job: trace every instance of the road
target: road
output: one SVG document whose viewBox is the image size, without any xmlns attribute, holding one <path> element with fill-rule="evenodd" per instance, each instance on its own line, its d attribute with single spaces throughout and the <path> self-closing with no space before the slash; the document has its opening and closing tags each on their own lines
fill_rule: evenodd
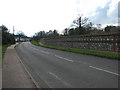
<svg viewBox="0 0 120 90">
<path fill-rule="evenodd" d="M 50 49 L 33 45 L 29 42 L 23 42 L 15 48 L 17 52 L 21 59 L 28 69 L 32 75 L 41 87 L 46 88 L 44 87 L 55 88 L 118 88 L 118 75 L 119 77 L 118 70 L 118 61 L 116 60 L 109 59 L 93 56 L 74 53 L 63 51 L 52 49 Z"/>
</svg>

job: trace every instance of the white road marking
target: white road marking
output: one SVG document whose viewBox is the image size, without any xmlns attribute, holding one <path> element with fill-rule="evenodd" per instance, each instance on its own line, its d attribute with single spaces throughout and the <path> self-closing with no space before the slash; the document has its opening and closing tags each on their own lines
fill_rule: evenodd
<svg viewBox="0 0 120 90">
<path fill-rule="evenodd" d="M 63 57 L 56 55 L 54 56 L 61 59 L 63 59 L 70 62 L 74 62 L 74 61 Z"/>
<path fill-rule="evenodd" d="M 59 77 L 53 73 L 52 72 L 48 72 L 48 73 L 63 83 L 68 86 L 72 86 L 69 84 L 64 80 Z"/>
<path fill-rule="evenodd" d="M 38 49 L 31 47 L 33 49 L 38 50 Z"/>
<path fill-rule="evenodd" d="M 39 51 L 45 54 L 49 54 L 51 53 L 41 50 Z M 38 51 L 40 50 L 33 47 L 30 47 L 33 49 Z"/>
<path fill-rule="evenodd" d="M 23 66 L 25 70 L 28 74 L 33 82 L 37 88 L 41 88 L 40 87 L 38 83 L 33 77 L 29 71 L 26 66 L 19 57 L 19 56 L 16 55 L 20 62 Z"/>
<path fill-rule="evenodd" d="M 74 61 L 60 56 L 56 55 L 53 55 L 58 58 L 63 59 L 70 62 L 74 62 Z M 39 51 L 45 54 L 52 54 L 52 53 L 41 50 Z M 33 49 L 38 50 L 38 49 L 31 47 Z"/>
<path fill-rule="evenodd" d="M 56 79 L 60 80 L 62 79 L 58 77 L 58 76 L 51 72 L 48 72 L 48 73 L 56 78 Z"/>
<path fill-rule="evenodd" d="M 113 74 L 119 76 L 119 75 L 120 74 L 116 73 L 106 70 L 99 68 L 92 66 L 88 66 L 91 68 L 96 69 L 102 71 Z"/>
<path fill-rule="evenodd" d="M 49 54 L 51 53 L 41 50 L 40 51 L 45 54 Z"/>
<path fill-rule="evenodd" d="M 79 63 L 84 64 L 88 64 L 88 63 L 80 61 L 78 61 Z"/>
</svg>

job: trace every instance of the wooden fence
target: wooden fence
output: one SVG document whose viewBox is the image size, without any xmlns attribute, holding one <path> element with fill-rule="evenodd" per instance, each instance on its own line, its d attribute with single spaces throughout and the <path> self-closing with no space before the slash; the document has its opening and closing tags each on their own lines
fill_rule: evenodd
<svg viewBox="0 0 120 90">
<path fill-rule="evenodd" d="M 41 42 L 42 43 L 46 45 L 58 46 L 72 48 L 85 49 L 96 50 L 103 51 L 107 51 L 120 52 L 120 47 L 119 49 L 120 45 L 120 33 L 111 33 L 113 34 L 109 34 L 95 35 L 87 35 L 71 36 L 63 36 L 48 38 L 44 38 L 40 40 Z"/>
</svg>

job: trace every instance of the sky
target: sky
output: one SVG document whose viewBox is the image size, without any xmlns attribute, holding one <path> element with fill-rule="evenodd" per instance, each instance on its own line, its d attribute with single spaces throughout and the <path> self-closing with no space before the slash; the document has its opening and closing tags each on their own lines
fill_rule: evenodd
<svg viewBox="0 0 120 90">
<path fill-rule="evenodd" d="M 95 24 L 102 24 L 102 26 L 111 25 L 117 25 L 118 23 L 118 3 L 120 0 L 0 0 L 0 25 L 4 25 L 9 29 L 12 34 L 13 30 L 13 25 L 15 29 L 15 33 L 19 32 L 17 31 L 22 31 L 28 36 L 32 36 L 36 32 L 43 31 L 41 30 L 47 31 L 56 29 L 59 33 L 62 33 L 63 30 L 70 27 L 74 19 L 75 19 L 79 16 L 77 15 L 82 15 L 83 17 L 87 17 L 90 19 L 88 20 L 92 22 Z"/>
</svg>

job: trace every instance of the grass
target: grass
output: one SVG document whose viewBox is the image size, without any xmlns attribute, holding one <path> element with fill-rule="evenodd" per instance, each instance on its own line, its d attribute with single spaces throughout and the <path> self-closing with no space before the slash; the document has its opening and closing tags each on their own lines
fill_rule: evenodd
<svg viewBox="0 0 120 90">
<path fill-rule="evenodd" d="M 102 57 L 114 59 L 120 60 L 120 54 L 111 52 L 98 51 L 86 50 L 82 49 L 68 48 L 61 47 L 55 46 L 42 45 L 36 42 L 31 42 L 32 44 L 43 47 L 54 49 L 66 51 L 76 53 L 84 54 L 88 55 L 92 55 Z"/>
<path fill-rule="evenodd" d="M 8 45 L 4 45 L 0 46 L 0 53 L 2 53 L 0 56 L 0 69 L 2 67 L 2 63 L 5 53 L 6 49 L 12 44 L 6 44 Z"/>
<path fill-rule="evenodd" d="M 2 45 L 2 59 L 3 59 L 6 49 L 12 44 L 8 44 L 6 45 Z"/>
<path fill-rule="evenodd" d="M 4 53 L 5 55 L 6 49 L 10 46 L 12 45 L 10 44 L 6 44 L 8 45 L 2 45 L 0 48 L 1 49 L 2 47 L 2 60 L 4 57 Z M 19 44 L 22 42 L 17 42 Z"/>
<path fill-rule="evenodd" d="M 2 67 L 2 63 L 6 49 L 11 45 L 9 44 L 7 45 L 3 45 L 1 46 L 0 44 L 0 69 Z"/>
</svg>

